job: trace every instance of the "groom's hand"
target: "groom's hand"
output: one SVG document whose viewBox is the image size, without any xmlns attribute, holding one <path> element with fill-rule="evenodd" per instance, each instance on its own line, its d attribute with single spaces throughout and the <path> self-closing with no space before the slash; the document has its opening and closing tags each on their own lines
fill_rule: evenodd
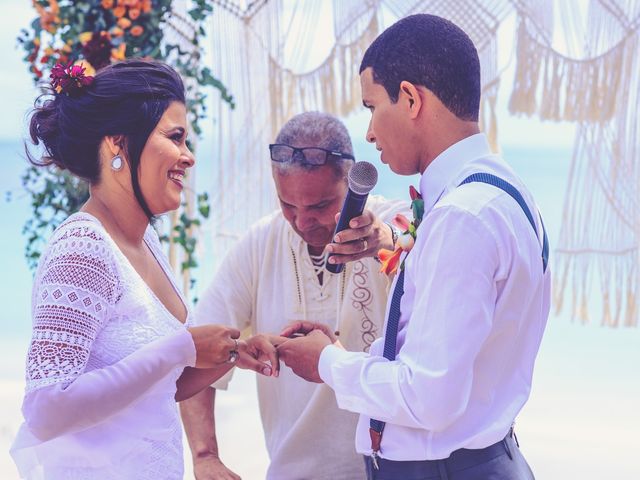
<svg viewBox="0 0 640 480">
<path fill-rule="evenodd" d="M 318 371 L 318 364 L 321 353 L 324 348 L 333 343 L 329 337 L 320 330 L 317 329 L 310 332 L 305 336 L 291 339 L 279 345 L 277 348 L 280 359 L 285 363 L 285 365 L 291 368 L 295 374 L 310 382 L 323 383 Z"/>
<path fill-rule="evenodd" d="M 302 320 L 292 322 L 286 326 L 280 334 L 281 337 L 287 337 L 291 338 L 299 336 L 305 336 L 315 330 L 319 330 L 331 339 L 331 343 L 336 343 L 338 340 L 336 335 L 328 325 L 320 323 Z"/>
</svg>

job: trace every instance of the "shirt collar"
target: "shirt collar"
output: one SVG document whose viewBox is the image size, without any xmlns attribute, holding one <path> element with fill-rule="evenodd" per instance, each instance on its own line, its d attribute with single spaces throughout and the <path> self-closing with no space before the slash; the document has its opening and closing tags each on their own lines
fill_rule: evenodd
<svg viewBox="0 0 640 480">
<path fill-rule="evenodd" d="M 466 163 L 476 158 L 492 154 L 488 141 L 484 133 L 479 133 L 465 138 L 450 146 L 436 157 L 429 165 L 420 178 L 420 193 L 424 200 L 425 213 L 431 210 L 450 184 L 460 172 Z"/>
</svg>

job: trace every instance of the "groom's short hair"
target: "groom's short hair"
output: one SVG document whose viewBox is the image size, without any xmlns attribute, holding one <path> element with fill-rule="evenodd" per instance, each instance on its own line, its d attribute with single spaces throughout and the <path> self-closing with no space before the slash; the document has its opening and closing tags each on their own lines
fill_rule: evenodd
<svg viewBox="0 0 640 480">
<path fill-rule="evenodd" d="M 397 102 L 401 81 L 407 81 L 427 88 L 453 113 L 462 120 L 471 121 L 478 121 L 480 98 L 480 66 L 477 51 L 472 41 L 464 31 L 448 20 L 437 16 L 425 14 L 417 14 L 401 19 L 378 36 L 366 51 L 360 66 L 360 73 L 371 66 L 374 81 L 384 87 L 393 103 Z"/>
</svg>

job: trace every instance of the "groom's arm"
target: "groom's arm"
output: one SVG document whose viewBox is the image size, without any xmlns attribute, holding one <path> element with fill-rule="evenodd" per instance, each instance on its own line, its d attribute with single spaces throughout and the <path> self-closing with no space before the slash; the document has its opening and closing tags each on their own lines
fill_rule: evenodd
<svg viewBox="0 0 640 480">
<path fill-rule="evenodd" d="M 215 395 L 217 391 L 213 388 L 209 387 L 190 398 L 180 403 L 180 408 L 182 419 L 190 448 L 192 453 L 195 478 L 199 480 L 240 480 L 239 476 L 225 466 L 219 456 L 215 425 Z"/>
</svg>

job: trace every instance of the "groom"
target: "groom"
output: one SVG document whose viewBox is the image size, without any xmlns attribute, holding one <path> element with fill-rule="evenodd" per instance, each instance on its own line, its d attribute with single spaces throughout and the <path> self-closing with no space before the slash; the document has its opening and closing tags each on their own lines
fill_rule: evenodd
<svg viewBox="0 0 640 480">
<path fill-rule="evenodd" d="M 399 175 L 421 174 L 420 185 L 425 211 L 413 247 L 400 267 L 387 308 L 386 335 L 372 344 L 370 353 L 344 351 L 318 327 L 299 328 L 308 335 L 287 341 L 278 348 L 281 359 L 299 375 L 311 381 L 324 382 L 334 390 L 339 407 L 360 414 L 356 437 L 356 450 L 364 456 L 368 479 L 533 479 L 533 475 L 514 439 L 512 424 L 529 396 L 534 363 L 549 313 L 550 276 L 547 267 L 548 246 L 542 223 L 532 196 L 509 166 L 490 150 L 487 139 L 479 130 L 480 71 L 477 51 L 468 36 L 454 24 L 436 16 L 420 14 L 404 18 L 382 33 L 366 51 L 360 67 L 363 104 L 372 114 L 366 138 L 381 151 L 381 160 Z"/>
</svg>

